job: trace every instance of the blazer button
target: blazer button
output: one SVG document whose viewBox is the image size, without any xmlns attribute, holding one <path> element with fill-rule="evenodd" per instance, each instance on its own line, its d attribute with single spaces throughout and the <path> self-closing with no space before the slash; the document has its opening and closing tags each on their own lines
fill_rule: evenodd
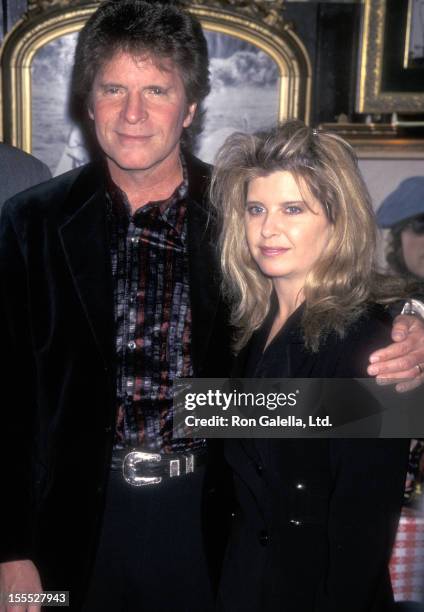
<svg viewBox="0 0 424 612">
<path fill-rule="evenodd" d="M 290 524 L 297 527 L 302 525 L 302 521 L 297 519 L 291 519 L 290 522 Z"/>
<path fill-rule="evenodd" d="M 256 465 L 256 470 L 258 474 L 258 475 L 262 476 L 263 469 L 264 469 L 262 464 L 258 463 Z"/>
<path fill-rule="evenodd" d="M 270 538 L 268 533 L 266 530 L 262 530 L 259 534 L 259 541 L 262 547 L 263 545 L 263 547 L 267 546 L 270 540 Z"/>
<path fill-rule="evenodd" d="M 110 426 L 106 426 L 105 429 L 105 433 L 107 433 L 107 434 L 111 432 L 112 431 L 112 427 Z"/>
</svg>

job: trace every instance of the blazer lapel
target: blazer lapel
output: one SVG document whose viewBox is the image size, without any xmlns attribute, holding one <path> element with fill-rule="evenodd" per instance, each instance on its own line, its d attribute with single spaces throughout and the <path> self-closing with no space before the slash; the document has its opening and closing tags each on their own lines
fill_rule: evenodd
<svg viewBox="0 0 424 612">
<path fill-rule="evenodd" d="M 204 359 L 213 328 L 213 324 L 220 296 L 220 275 L 217 258 L 215 228 L 215 224 L 207 206 L 206 193 L 210 176 L 210 167 L 191 156 L 186 155 L 189 185 L 188 206 L 188 243 L 190 290 L 192 317 L 192 355 L 195 372 L 198 371 Z"/>
<path fill-rule="evenodd" d="M 305 348 L 301 324 L 301 317 L 303 313 L 303 306 L 301 306 L 298 311 L 294 314 L 287 330 L 285 364 L 283 377 L 290 378 L 307 378 L 311 376 L 311 373 L 317 359 L 317 353 L 312 353 Z"/>
<path fill-rule="evenodd" d="M 314 355 L 306 351 L 302 341 L 297 341 L 295 338 L 289 341 L 286 347 L 286 353 L 287 371 L 286 378 L 305 378 L 309 377 L 311 369 L 315 361 Z"/>
<path fill-rule="evenodd" d="M 110 256 L 107 235 L 105 198 L 103 189 L 99 189 L 80 206 L 77 210 L 59 229 L 60 239 L 75 287 L 92 333 L 106 368 L 110 368 L 114 353 L 114 320 L 113 289 Z"/>
<path fill-rule="evenodd" d="M 280 341 L 282 348 L 281 361 L 279 377 L 284 378 L 309 378 L 317 358 L 317 354 L 309 352 L 305 349 L 301 326 L 301 318 L 303 311 L 302 305 L 299 310 L 293 314 L 282 331 L 283 336 Z M 256 439 L 251 441 L 254 445 L 257 452 L 264 464 L 269 465 L 270 461 L 270 455 L 275 447 L 281 441 L 274 439 Z M 311 380 L 312 385 L 303 385 L 304 393 L 304 399 L 309 402 L 314 399 L 316 390 L 316 384 Z M 309 393 L 306 399 L 306 392 Z"/>
</svg>

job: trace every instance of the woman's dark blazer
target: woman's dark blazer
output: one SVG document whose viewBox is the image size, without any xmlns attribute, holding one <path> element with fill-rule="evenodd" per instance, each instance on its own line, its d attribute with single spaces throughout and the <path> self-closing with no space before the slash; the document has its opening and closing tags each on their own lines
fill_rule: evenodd
<svg viewBox="0 0 424 612">
<path fill-rule="evenodd" d="M 44 588 L 71 591 L 72 609 L 77 609 L 93 562 L 104 505 L 104 495 L 110 464 L 116 414 L 115 333 L 112 277 L 108 242 L 104 174 L 99 168 L 89 165 L 63 175 L 16 196 L 4 205 L 0 225 L 0 349 L 3 355 L 0 374 L 1 388 L 2 440 L 0 447 L 0 483 L 2 495 L 2 518 L 0 524 L 0 562 L 16 559 L 32 559 L 40 571 Z M 213 225 L 209 220 L 205 193 L 211 168 L 192 157 L 187 157 L 188 182 L 188 249 L 192 331 L 192 349 L 193 367 L 197 376 L 227 376 L 230 368 L 229 332 L 226 313 L 219 291 L 219 268 L 215 252 Z"/>
<path fill-rule="evenodd" d="M 219 597 L 219 609 L 231 612 L 386 612 L 393 609 L 393 599 L 388 569 L 389 558 L 399 517 L 408 453 L 409 440 L 373 439 L 268 439 L 240 440 L 226 441 L 226 458 L 232 469 L 238 506 L 224 564 Z M 305 350 L 299 326 L 299 317 L 290 320 L 274 343 L 266 364 L 259 362 L 266 335 L 257 333 L 239 360 L 237 373 L 252 377 L 365 377 L 369 353 L 389 343 L 391 325 L 383 310 L 376 307 L 352 326 L 343 341 L 331 334 L 315 355 Z"/>
</svg>

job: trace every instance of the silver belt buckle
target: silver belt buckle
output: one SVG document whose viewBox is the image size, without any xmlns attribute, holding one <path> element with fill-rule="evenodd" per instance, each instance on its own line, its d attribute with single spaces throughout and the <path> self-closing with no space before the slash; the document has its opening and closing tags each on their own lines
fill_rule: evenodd
<svg viewBox="0 0 424 612">
<path fill-rule="evenodd" d="M 162 481 L 162 477 L 151 477 L 141 476 L 137 474 L 139 467 L 146 463 L 156 462 L 158 463 L 162 460 L 162 455 L 158 453 L 152 453 L 137 451 L 132 451 L 125 456 L 123 463 L 123 477 L 128 484 L 135 486 L 142 486 L 158 484 Z"/>
<path fill-rule="evenodd" d="M 169 477 L 171 478 L 187 474 L 194 472 L 195 464 L 195 459 L 193 454 L 185 455 L 178 459 L 174 459 L 170 460 L 169 467 Z"/>
</svg>

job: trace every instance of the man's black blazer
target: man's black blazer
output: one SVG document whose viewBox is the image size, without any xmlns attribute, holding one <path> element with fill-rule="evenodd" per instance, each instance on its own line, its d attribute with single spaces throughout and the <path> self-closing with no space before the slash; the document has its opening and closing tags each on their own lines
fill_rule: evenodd
<svg viewBox="0 0 424 612">
<path fill-rule="evenodd" d="M 102 513 L 115 424 L 115 344 L 112 276 L 108 243 L 103 171 L 97 166 L 89 165 L 70 172 L 16 196 L 3 206 L 0 228 L 0 348 L 3 354 L 1 375 L 2 419 L 1 467 L 2 517 L 0 528 L 0 561 L 31 558 L 40 570 L 44 589 L 70 590 L 76 608 L 93 561 Z M 227 313 L 219 293 L 220 276 L 215 250 L 214 224 L 209 217 L 205 196 L 210 170 L 208 166 L 188 155 L 188 237 L 190 292 L 192 315 L 192 350 L 195 375 L 199 377 L 226 376 L 229 371 L 229 336 Z"/>
</svg>

